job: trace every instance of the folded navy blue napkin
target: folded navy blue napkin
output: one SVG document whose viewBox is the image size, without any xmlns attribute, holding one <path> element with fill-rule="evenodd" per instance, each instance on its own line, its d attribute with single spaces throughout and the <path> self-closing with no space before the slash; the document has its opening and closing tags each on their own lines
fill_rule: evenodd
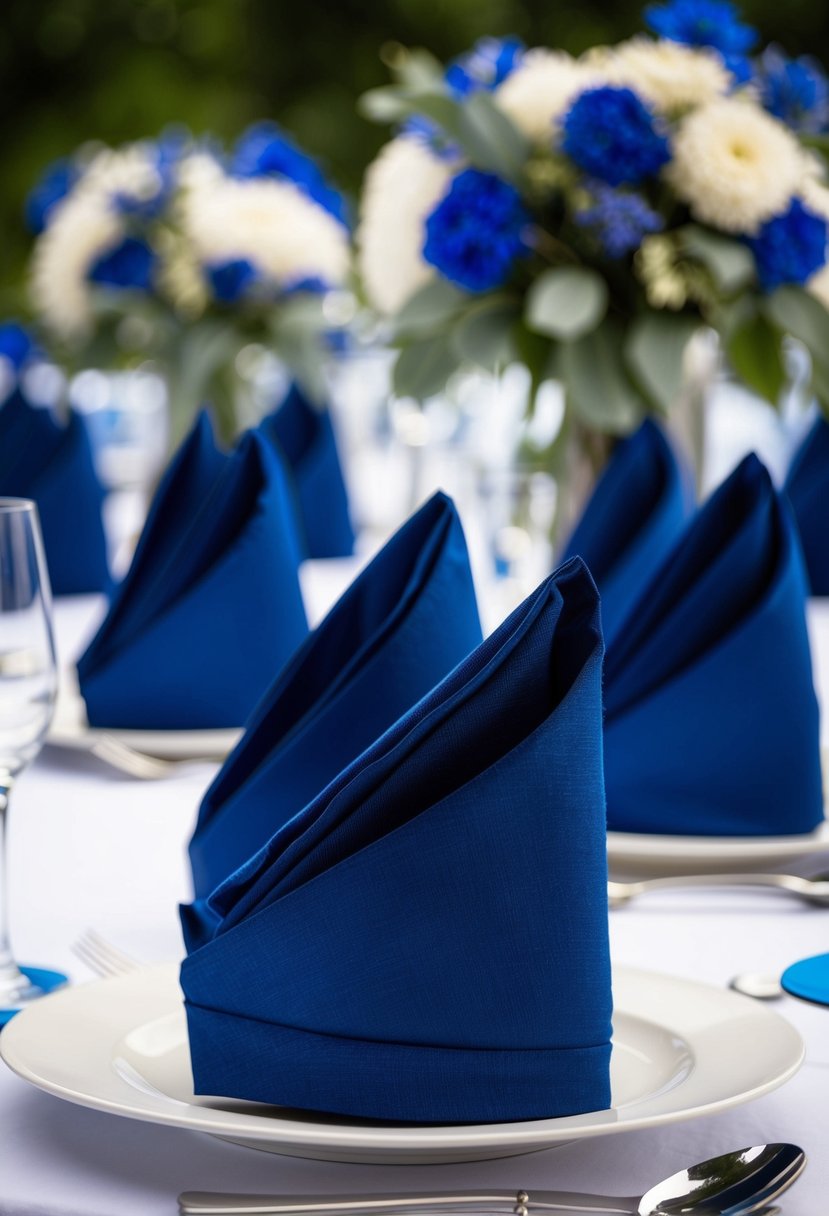
<svg viewBox="0 0 829 1216">
<path fill-rule="evenodd" d="M 88 433 L 83 420 L 73 412 L 69 412 L 65 421 L 59 420 L 50 409 L 33 406 L 17 387 L 0 408 L 0 496 L 31 498 L 37 503 L 52 589 L 56 595 L 109 591 L 111 584 L 102 514 L 104 491 L 96 472 Z"/>
<path fill-rule="evenodd" d="M 482 636 L 465 538 L 454 504 L 444 494 L 437 494 L 394 535 L 387 545 L 363 571 L 277 677 L 260 704 L 244 736 L 204 798 L 189 849 L 196 900 L 182 915 L 189 949 L 210 937 L 217 921 L 206 906 L 206 897 L 328 784 L 341 771 L 479 644 Z"/>
<path fill-rule="evenodd" d="M 211 897 L 221 922 L 214 938 L 185 959 L 181 970 L 196 1091 L 352 1116 L 422 1122 L 501 1121 L 572 1114 L 609 1106 L 611 996 L 608 945 L 601 699 L 602 646 L 597 591 L 583 563 L 574 559 L 547 580 L 491 636 L 340 774 Z"/>
<path fill-rule="evenodd" d="M 250 432 L 230 456 L 217 448 L 208 416 L 202 413 L 159 485 L 128 574 L 117 590 L 105 621 L 77 666 L 90 725 L 142 729 L 201 729 L 241 727 L 276 673 L 308 633 L 298 578 L 299 541 L 288 475 L 277 455 L 260 435 Z"/>
<path fill-rule="evenodd" d="M 829 596 L 829 424 L 824 417 L 820 417 L 815 422 L 795 456 L 786 481 L 785 489 L 794 510 L 808 571 L 811 593 L 817 596 Z"/>
<path fill-rule="evenodd" d="M 295 383 L 277 410 L 266 417 L 260 425 L 264 434 L 281 447 L 293 472 L 298 500 L 306 554 L 309 558 L 332 558 L 348 556 L 353 553 L 355 537 L 349 514 L 349 505 L 332 421 L 328 408 L 315 408 Z"/>
<path fill-rule="evenodd" d="M 637 431 L 617 445 L 565 549 L 565 557 L 580 555 L 587 564 L 601 593 L 603 630 L 608 645 L 624 617 L 679 536 L 690 510 L 690 488 L 660 427 L 647 419 Z"/>
<path fill-rule="evenodd" d="M 792 514 L 757 457 L 748 456 L 697 514 L 608 647 L 605 668 L 605 757 L 609 828 L 663 834 L 735 836 L 800 834 L 813 830 L 823 818 L 818 716 L 805 617 L 806 577 Z"/>
</svg>

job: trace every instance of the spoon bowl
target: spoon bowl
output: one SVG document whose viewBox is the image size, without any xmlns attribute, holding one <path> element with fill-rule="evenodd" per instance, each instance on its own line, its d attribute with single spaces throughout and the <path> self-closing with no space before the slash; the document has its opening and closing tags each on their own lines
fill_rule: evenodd
<svg viewBox="0 0 829 1216">
<path fill-rule="evenodd" d="M 802 1149 L 790 1144 L 773 1144 L 743 1149 L 711 1159 L 687 1170 L 683 1170 L 645 1193 L 637 1210 L 639 1216 L 688 1216 L 692 1213 L 715 1213 L 719 1216 L 741 1216 L 762 1210 L 792 1185 L 805 1168 L 806 1157 Z"/>
</svg>

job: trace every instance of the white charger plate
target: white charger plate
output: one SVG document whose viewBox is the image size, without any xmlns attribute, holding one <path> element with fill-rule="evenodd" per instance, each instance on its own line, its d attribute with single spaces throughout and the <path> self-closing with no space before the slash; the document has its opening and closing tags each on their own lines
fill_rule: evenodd
<svg viewBox="0 0 829 1216">
<path fill-rule="evenodd" d="M 232 750 L 242 733 L 242 728 L 198 730 L 138 730 L 89 727 L 85 704 L 78 690 L 73 672 L 63 672 L 54 716 L 45 742 L 61 747 L 91 752 L 103 737 L 114 738 L 138 751 L 164 759 L 180 759 L 203 758 L 221 760 Z"/>
<path fill-rule="evenodd" d="M 0 1054 L 14 1072 L 40 1089 L 81 1105 L 140 1120 L 203 1132 L 241 1144 L 289 1156 L 360 1163 L 444 1163 L 502 1158 L 545 1149 L 564 1142 L 656 1126 L 718 1112 L 767 1093 L 792 1077 L 803 1060 L 803 1043 L 794 1027 L 763 1005 L 729 991 L 678 978 L 624 968 L 614 971 L 615 1031 L 612 1070 L 613 1108 L 571 1117 L 486 1125 L 410 1125 L 328 1116 L 222 1098 L 194 1097 L 184 1014 L 176 965 L 160 965 L 63 991 L 40 1000 L 15 1017 L 0 1037 Z"/>
<path fill-rule="evenodd" d="M 620 832 L 609 832 L 607 837 L 608 861 L 612 872 L 631 873 L 659 872 L 666 875 L 704 873 L 714 871 L 771 869 L 799 859 L 829 851 L 829 821 L 825 820 L 810 834 L 774 837 L 733 837 L 656 835 Z"/>
</svg>

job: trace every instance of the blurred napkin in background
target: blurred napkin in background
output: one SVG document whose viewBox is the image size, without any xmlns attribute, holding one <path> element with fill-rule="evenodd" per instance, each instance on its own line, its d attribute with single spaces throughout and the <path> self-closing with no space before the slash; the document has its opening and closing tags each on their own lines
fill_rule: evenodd
<svg viewBox="0 0 829 1216">
<path fill-rule="evenodd" d="M 806 562 L 811 592 L 814 596 L 829 596 L 829 424 L 824 417 L 818 417 L 795 456 L 788 475 L 785 488 L 794 510 Z"/>
<path fill-rule="evenodd" d="M 129 571 L 116 592 L 108 615 L 77 667 L 90 725 L 140 729 L 210 729 L 242 726 L 278 670 L 308 634 L 297 574 L 300 551 L 294 504 L 285 468 L 272 448 L 258 433 L 249 432 L 230 456 L 217 449 L 208 415 L 202 412 L 160 483 Z"/>
<path fill-rule="evenodd" d="M 818 718 L 805 616 L 806 575 L 790 507 L 775 490 L 764 466 L 753 455 L 746 458 L 699 511 L 608 647 L 605 668 L 605 761 L 609 829 L 662 834 L 731 836 L 800 834 L 812 831 L 823 819 Z"/>
<path fill-rule="evenodd" d="M 349 556 L 353 553 L 355 538 L 349 514 L 349 504 L 333 426 L 329 411 L 326 407 L 315 407 L 294 383 L 280 406 L 262 421 L 260 428 L 269 439 L 279 445 L 293 473 L 299 505 L 299 514 L 306 556 L 312 558 L 332 558 Z"/>
<path fill-rule="evenodd" d="M 597 485 L 581 519 L 565 547 L 565 557 L 581 555 L 593 575 L 601 594 L 603 630 L 608 645 L 625 616 L 678 538 L 691 509 L 691 482 L 683 476 L 672 449 L 658 425 L 647 419 L 636 433 L 618 443 Z"/>
<path fill-rule="evenodd" d="M 189 949 L 210 936 L 217 921 L 205 905 L 206 896 L 324 788 L 346 766 L 429 691 L 481 642 L 482 634 L 464 534 L 452 500 L 438 493 L 394 535 L 385 547 L 364 570 L 278 676 L 249 724 L 246 734 L 203 799 L 190 849 L 196 903 L 182 914 Z"/>
<path fill-rule="evenodd" d="M 185 959 L 181 970 L 196 1091 L 370 1118 L 449 1122 L 503 1121 L 565 1115 L 608 1107 L 611 1018 L 601 706 L 602 647 L 597 591 L 582 562 L 574 559 L 543 583 L 489 638 L 351 764 L 211 898 L 222 921 L 214 938 Z"/>
<path fill-rule="evenodd" d="M 111 583 L 102 515 L 104 491 L 95 470 L 89 436 L 83 420 L 71 410 L 61 419 L 48 408 L 31 404 L 18 384 L 0 407 L 0 496 L 34 499 L 38 507 L 52 591 L 57 595 L 79 594 L 108 591 Z M 0 354 L 12 361 L 5 344 L 0 340 Z M 24 334 L 17 326 L 0 326 L 3 331 L 11 328 Z"/>
</svg>

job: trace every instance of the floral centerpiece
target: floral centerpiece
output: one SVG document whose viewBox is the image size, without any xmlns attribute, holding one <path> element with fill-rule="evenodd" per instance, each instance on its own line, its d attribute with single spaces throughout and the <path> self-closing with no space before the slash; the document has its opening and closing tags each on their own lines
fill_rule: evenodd
<svg viewBox="0 0 829 1216">
<path fill-rule="evenodd" d="M 350 236 L 343 197 L 327 182 L 319 167 L 273 123 L 263 122 L 250 127 L 227 154 L 213 142 L 197 143 L 180 133 L 115 148 L 87 146 L 69 161 L 52 166 L 27 200 L 27 218 L 36 235 L 31 262 L 31 295 L 36 315 L 53 350 L 69 365 L 113 368 L 152 358 L 168 378 L 172 405 L 182 414 L 178 431 L 202 396 L 210 398 L 228 432 L 233 429 L 234 359 L 241 348 L 252 342 L 277 350 L 314 396 L 320 389 L 320 357 L 327 335 L 343 315 L 335 300 L 350 274 Z"/>
<path fill-rule="evenodd" d="M 783 342 L 787 335 L 801 340 L 811 355 L 814 392 L 829 408 L 829 269 L 827 265 L 829 85 L 820 66 L 808 58 L 791 59 L 775 46 L 754 58 L 758 36 L 728 0 L 672 0 L 644 11 L 650 33 L 575 58 L 557 49 L 524 49 L 516 39 L 487 39 L 444 69 L 425 52 L 401 53 L 396 84 L 364 95 L 363 110 L 375 120 L 393 122 L 399 130 L 367 171 L 358 236 L 360 270 L 370 302 L 386 317 L 399 352 L 395 368 L 395 390 L 421 399 L 440 391 L 453 371 L 464 364 L 497 370 L 513 360 L 527 365 L 536 384 L 549 377 L 564 384 L 567 424 L 604 435 L 628 432 L 646 412 L 667 412 L 682 390 L 688 340 L 701 326 L 713 327 L 738 378 L 774 403 L 785 381 Z"/>
</svg>

